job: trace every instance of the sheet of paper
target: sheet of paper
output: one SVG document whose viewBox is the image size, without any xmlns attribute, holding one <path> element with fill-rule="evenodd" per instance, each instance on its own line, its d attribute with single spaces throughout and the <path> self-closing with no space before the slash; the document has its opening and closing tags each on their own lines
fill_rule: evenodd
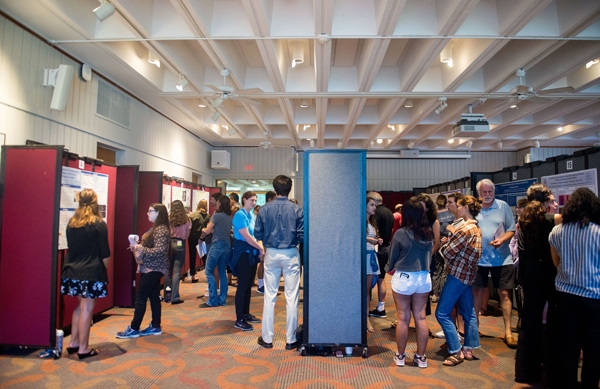
<svg viewBox="0 0 600 389">
<path fill-rule="evenodd" d="M 498 227 L 494 233 L 494 240 L 496 240 L 502 238 L 505 234 L 505 232 L 504 223 L 500 223 Z"/>
</svg>

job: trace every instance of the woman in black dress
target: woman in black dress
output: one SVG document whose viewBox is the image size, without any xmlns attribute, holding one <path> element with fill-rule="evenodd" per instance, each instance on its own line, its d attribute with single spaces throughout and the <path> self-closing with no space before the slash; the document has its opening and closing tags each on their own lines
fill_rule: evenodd
<svg viewBox="0 0 600 389">
<path fill-rule="evenodd" d="M 72 318 L 71 340 L 67 349 L 69 354 L 77 352 L 80 359 L 98 355 L 98 350 L 89 347 L 89 334 L 96 298 L 106 297 L 108 280 L 106 265 L 110 255 L 107 227 L 100 214 L 97 195 L 92 189 L 85 189 L 78 194 L 79 207 L 69 222 L 66 231 L 68 246 L 67 256 L 62 269 L 61 280 L 61 293 L 70 296 L 77 296 L 79 304 L 73 313 Z"/>
</svg>

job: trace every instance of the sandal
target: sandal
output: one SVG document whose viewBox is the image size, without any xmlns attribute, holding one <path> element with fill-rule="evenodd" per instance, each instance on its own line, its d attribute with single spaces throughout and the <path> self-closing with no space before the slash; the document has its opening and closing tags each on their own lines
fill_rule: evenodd
<svg viewBox="0 0 600 389">
<path fill-rule="evenodd" d="M 463 352 L 464 360 L 471 361 L 475 360 L 479 360 L 479 358 L 473 355 L 473 350 L 468 348 L 463 347 L 462 352 Z"/>
<path fill-rule="evenodd" d="M 397 326 L 398 321 L 396 320 L 391 323 L 391 328 L 396 328 Z"/>
<path fill-rule="evenodd" d="M 78 352 L 79 348 L 79 346 L 75 346 L 77 347 L 67 347 L 67 350 L 68 354 L 74 354 L 74 353 Z"/>
<path fill-rule="evenodd" d="M 338 358 L 343 358 L 344 356 L 343 352 L 339 350 L 335 352 L 335 356 Z"/>
<path fill-rule="evenodd" d="M 451 354 L 443 363 L 444 366 L 456 366 L 462 363 L 465 360 L 459 355 L 461 354 L 457 353 L 455 354 Z"/>
<path fill-rule="evenodd" d="M 80 360 L 90 357 L 99 355 L 98 349 L 92 349 L 87 353 L 78 353 L 78 356 Z"/>
</svg>

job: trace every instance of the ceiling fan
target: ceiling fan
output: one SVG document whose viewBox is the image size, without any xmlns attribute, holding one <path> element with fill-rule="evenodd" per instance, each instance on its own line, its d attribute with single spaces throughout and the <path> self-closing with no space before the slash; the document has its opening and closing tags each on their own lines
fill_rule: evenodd
<svg viewBox="0 0 600 389">
<path fill-rule="evenodd" d="M 261 105 L 259 101 L 254 100 L 241 96 L 248 94 L 255 94 L 264 92 L 260 88 L 256 88 L 240 90 L 236 90 L 226 84 L 226 79 L 230 74 L 228 69 L 222 69 L 220 73 L 223 78 L 223 85 L 219 86 L 211 84 L 203 84 L 216 92 L 215 97 L 210 106 L 215 109 L 219 108 L 225 100 L 231 99 L 250 104 Z"/>
<path fill-rule="evenodd" d="M 514 73 L 519 79 L 519 84 L 510 90 L 511 99 L 509 104 L 517 104 L 525 99 L 536 104 L 545 104 L 551 100 L 543 97 L 542 96 L 561 93 L 571 93 L 576 90 L 570 86 L 567 87 L 555 88 L 537 91 L 534 91 L 532 87 L 523 83 L 523 78 L 526 73 L 524 69 L 519 69 Z M 503 106 L 505 103 L 502 103 Z"/>
<path fill-rule="evenodd" d="M 268 131 L 264 131 L 263 136 L 264 134 L 264 140 L 260 142 L 258 147 L 256 148 L 261 149 L 268 150 L 270 149 L 275 150 L 276 147 L 268 140 L 269 134 L 269 132 Z"/>
</svg>

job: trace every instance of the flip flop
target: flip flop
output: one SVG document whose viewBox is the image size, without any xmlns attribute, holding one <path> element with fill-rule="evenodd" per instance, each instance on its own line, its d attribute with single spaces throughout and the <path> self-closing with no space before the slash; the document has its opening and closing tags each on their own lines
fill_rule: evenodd
<svg viewBox="0 0 600 389">
<path fill-rule="evenodd" d="M 457 353 L 458 354 L 452 354 L 443 362 L 443 366 L 456 366 L 462 363 L 463 363 L 464 359 L 460 357 L 461 356 Z"/>
<path fill-rule="evenodd" d="M 391 323 L 391 328 L 396 328 L 397 326 L 397 322 L 398 324 L 397 320 Z"/>
<path fill-rule="evenodd" d="M 338 358 L 343 358 L 344 356 L 343 352 L 339 350 L 335 352 L 335 356 Z"/>
</svg>

